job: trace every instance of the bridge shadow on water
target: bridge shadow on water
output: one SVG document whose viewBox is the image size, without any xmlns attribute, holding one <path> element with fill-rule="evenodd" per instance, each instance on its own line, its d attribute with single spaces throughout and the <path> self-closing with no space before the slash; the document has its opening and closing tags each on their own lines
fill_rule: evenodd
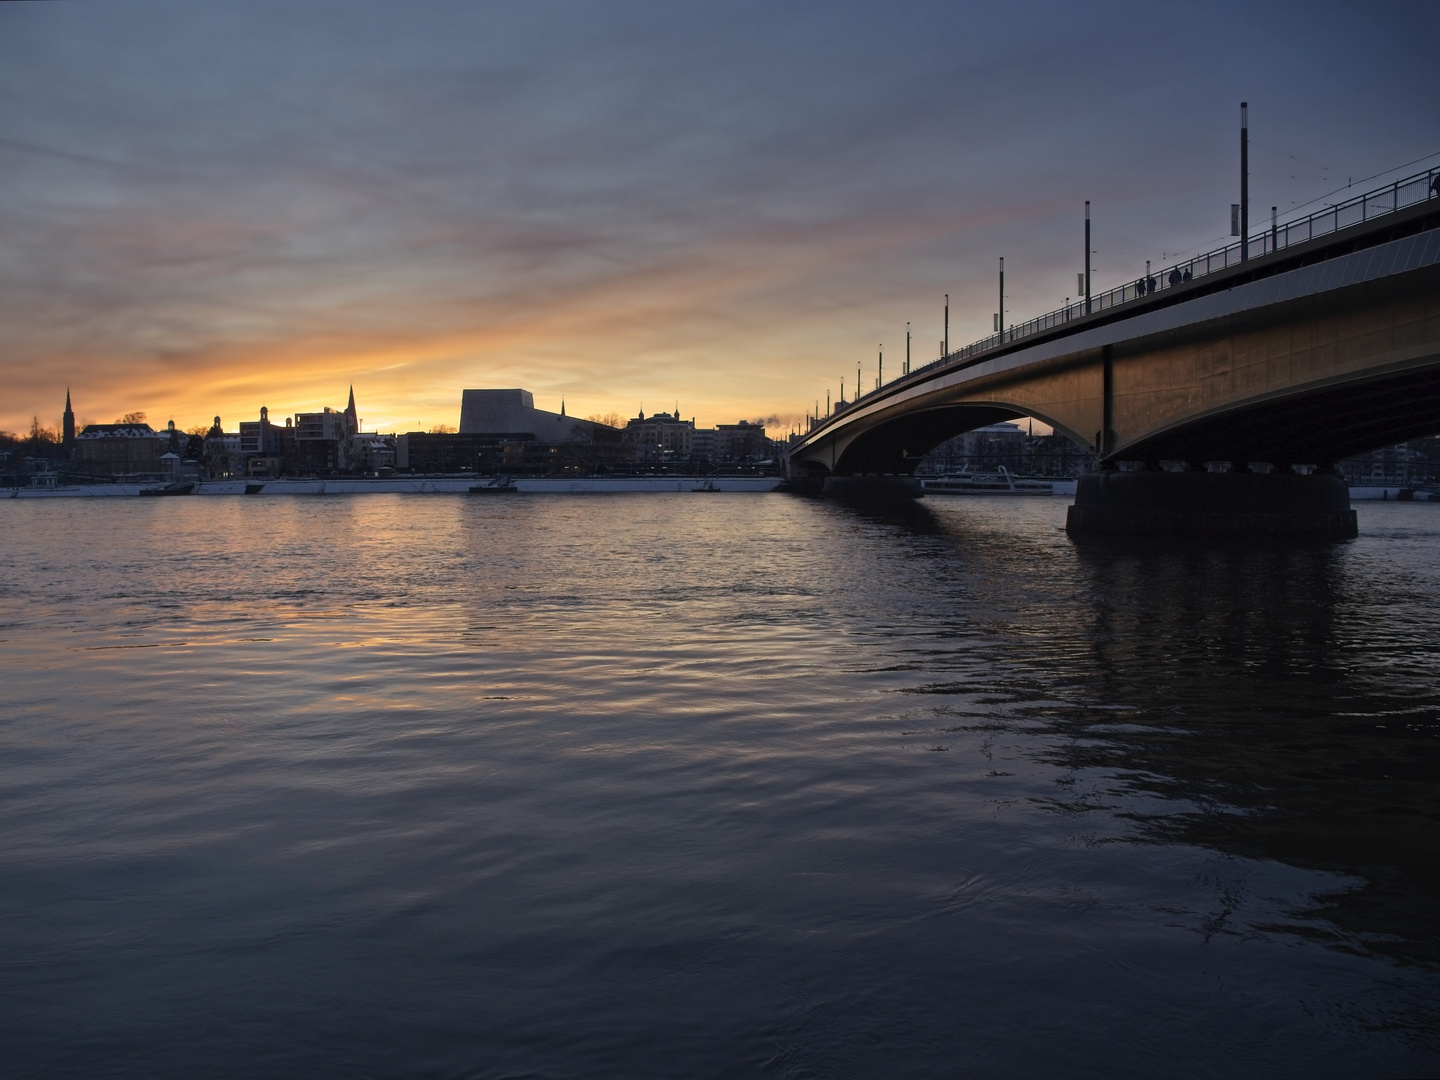
<svg viewBox="0 0 1440 1080">
<path fill-rule="evenodd" d="M 914 505 L 855 507 L 855 516 L 910 539 L 919 558 L 985 564 L 964 584 L 1001 598 L 1023 592 L 1026 602 L 993 625 L 996 674 L 989 689 L 1007 723 L 1034 736 L 1040 759 L 1099 786 L 1087 799 L 1057 798 L 1056 812 L 1105 812 L 1129 822 L 1129 837 L 1143 843 L 1196 845 L 1221 853 L 1345 875 L 1355 883 L 1322 897 L 1287 923 L 1250 930 L 1299 935 L 1342 950 L 1430 966 L 1440 961 L 1440 625 L 1423 548 L 1412 573 L 1363 541 L 1337 544 L 1128 538 L 1079 542 L 1030 534 L 1008 538 L 977 527 L 973 516 Z M 974 693 L 974 682 L 930 682 L 911 691 L 938 695 Z M 1440 1029 L 1440 1016 L 1416 1021 L 1430 1035 Z"/>
<path fill-rule="evenodd" d="M 901 534 L 913 536 L 934 536 L 949 535 L 952 529 L 921 500 L 900 498 L 894 499 L 842 499 L 825 497 L 822 504 L 834 510 L 842 517 L 869 525 L 892 529 Z"/>
</svg>

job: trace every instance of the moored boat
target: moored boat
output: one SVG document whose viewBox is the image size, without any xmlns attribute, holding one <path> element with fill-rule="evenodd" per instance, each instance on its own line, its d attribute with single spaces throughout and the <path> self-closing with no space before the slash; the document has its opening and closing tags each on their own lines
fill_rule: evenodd
<svg viewBox="0 0 1440 1080">
<path fill-rule="evenodd" d="M 511 478 L 507 476 L 499 476 L 486 483 L 469 486 L 468 492 L 472 494 L 494 494 L 517 493 L 518 489 Z"/>
<path fill-rule="evenodd" d="M 1000 466 L 995 473 L 960 473 L 922 479 L 925 494 L 990 495 L 1051 495 L 1055 493 L 1054 479 L 1038 477 L 1018 477 L 1008 471 L 1004 466 Z"/>
<path fill-rule="evenodd" d="M 138 493 L 142 496 L 163 496 L 186 495 L 192 494 L 196 485 L 192 482 L 176 481 L 162 486 L 151 488 L 142 488 Z"/>
</svg>

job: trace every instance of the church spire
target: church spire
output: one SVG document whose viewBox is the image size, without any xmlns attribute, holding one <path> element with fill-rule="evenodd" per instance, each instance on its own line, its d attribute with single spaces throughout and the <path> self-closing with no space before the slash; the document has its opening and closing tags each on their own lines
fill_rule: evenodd
<svg viewBox="0 0 1440 1080">
<path fill-rule="evenodd" d="M 349 398 L 345 413 L 348 419 L 351 434 L 358 434 L 359 430 L 359 422 L 356 408 L 353 387 L 351 383 L 349 390 Z"/>
<path fill-rule="evenodd" d="M 561 414 L 560 414 L 562 418 L 566 416 L 565 403 L 562 397 L 562 403 Z"/>
<path fill-rule="evenodd" d="M 67 451 L 72 450 L 75 440 L 75 419 L 71 403 L 70 391 L 67 385 L 65 408 L 62 419 L 62 446 Z"/>
</svg>

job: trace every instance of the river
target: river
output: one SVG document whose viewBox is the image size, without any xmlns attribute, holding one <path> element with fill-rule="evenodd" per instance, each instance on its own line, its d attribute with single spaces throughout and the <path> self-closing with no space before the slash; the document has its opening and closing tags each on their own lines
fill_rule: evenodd
<svg viewBox="0 0 1440 1080">
<path fill-rule="evenodd" d="M 14 500 L 0 504 L 0 1046 L 7 1076 L 305 1077 L 1401 1077 L 1440 1071 L 1440 506 L 1361 503 L 1359 540 L 1339 544 L 1074 542 L 1062 531 L 1066 499 L 933 499 L 887 510 L 785 496 L 680 494 L 479 498 L 448 495 L 136 500 Z"/>
</svg>

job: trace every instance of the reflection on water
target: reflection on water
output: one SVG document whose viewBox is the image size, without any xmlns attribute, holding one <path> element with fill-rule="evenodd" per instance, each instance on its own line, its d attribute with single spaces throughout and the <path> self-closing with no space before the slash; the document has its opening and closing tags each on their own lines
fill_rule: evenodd
<svg viewBox="0 0 1440 1080">
<path fill-rule="evenodd" d="M 1057 717 L 1056 723 L 1084 744 L 1064 757 L 1083 767 L 1100 766 L 1123 777 L 1127 787 L 1164 797 L 1168 809 L 1142 818 L 1147 836 L 1357 876 L 1363 883 L 1322 897 L 1310 915 L 1323 915 L 1330 925 L 1288 924 L 1283 929 L 1408 961 L 1440 961 L 1440 871 L 1435 838 L 1440 809 L 1437 698 L 1434 556 L 1422 548 L 1417 565 L 1375 557 L 1385 550 L 1384 536 L 1359 553 L 1346 546 L 1307 549 L 1251 547 L 1156 554 L 1121 550 L 1080 551 L 1094 612 L 1094 662 L 1103 698 L 1125 714 L 1097 724 L 1094 714 Z M 1188 814 L 1173 809 L 1186 800 L 1195 806 Z"/>
<path fill-rule="evenodd" d="M 0 509 L 0 1041 L 22 1075 L 849 1076 L 1010 1075 L 1417 1075 L 1440 1066 L 1436 842 L 1440 717 L 1440 519 L 1426 503 L 1364 508 L 1360 540 L 1335 546 L 1074 544 L 1062 533 L 1063 500 L 943 500 L 879 509 L 776 496 L 661 496 L 481 500 L 445 497 L 20 502 Z"/>
</svg>

